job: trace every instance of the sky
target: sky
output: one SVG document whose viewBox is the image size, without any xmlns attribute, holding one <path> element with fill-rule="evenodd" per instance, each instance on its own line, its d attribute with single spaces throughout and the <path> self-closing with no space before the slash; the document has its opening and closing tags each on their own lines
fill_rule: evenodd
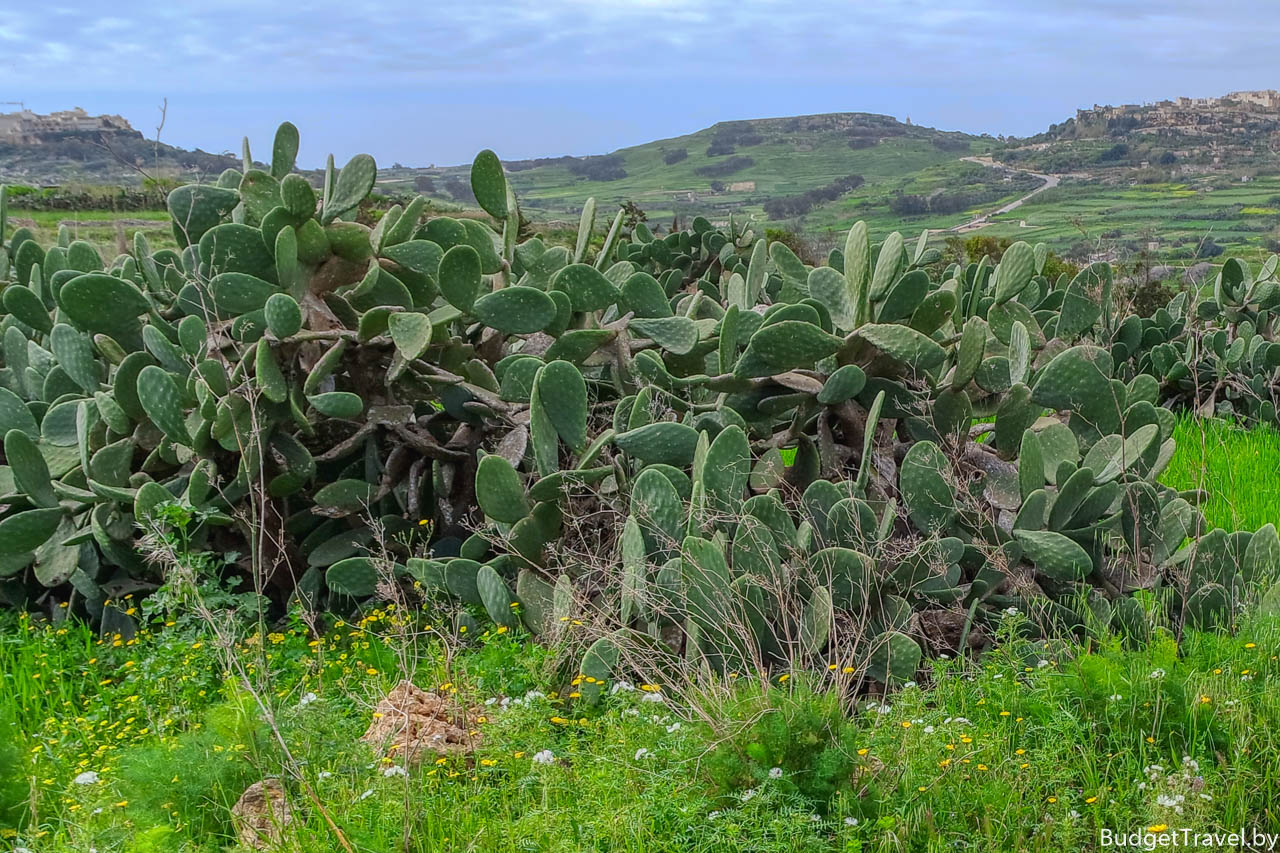
<svg viewBox="0 0 1280 853">
<path fill-rule="evenodd" d="M 301 130 L 300 166 L 319 166 L 330 151 L 340 162 L 363 150 L 382 162 L 421 166 L 467 163 L 480 148 L 494 148 L 503 159 L 597 153 L 694 131 L 723 120 L 847 111 L 884 113 L 942 129 L 1012 135 L 1032 135 L 1094 103 L 1129 103 L 1280 87 L 1280 18 L 1273 0 L 950 0 L 944 4 L 927 0 L 430 0 L 415 2 L 328 0 L 274 5 L 260 0 L 131 0 L 54 2 L 7 9 L 0 17 L 0 98 L 42 112 L 81 106 L 93 113 L 119 113 L 152 138 L 167 102 L 161 140 L 181 147 L 239 153 L 241 136 L 248 135 L 258 158 L 268 157 L 275 125 L 288 118 Z"/>
</svg>

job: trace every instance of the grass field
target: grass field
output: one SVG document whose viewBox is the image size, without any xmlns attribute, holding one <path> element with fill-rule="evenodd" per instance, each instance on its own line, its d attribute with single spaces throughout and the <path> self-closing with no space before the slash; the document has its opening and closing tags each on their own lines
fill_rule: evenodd
<svg viewBox="0 0 1280 853">
<path fill-rule="evenodd" d="M 269 627 L 224 621 L 216 633 L 190 615 L 171 616 L 159 608 L 163 595 L 139 607 L 150 626 L 135 638 L 98 638 L 85 626 L 4 615 L 0 636 L 0 845 L 37 851 L 216 851 L 233 842 L 230 807 L 250 783 L 279 776 L 290 793 L 295 816 L 278 850 L 445 851 L 788 851 L 1094 850 L 1100 828 L 1152 833 L 1280 827 L 1280 683 L 1280 614 L 1254 613 L 1231 635 L 1158 632 L 1136 649 L 1102 634 L 1083 644 L 1024 640 L 1020 614 L 1004 615 L 995 651 L 976 661 L 937 659 L 921 682 L 879 700 L 868 695 L 850 707 L 836 660 L 833 674 L 705 679 L 677 694 L 670 684 L 612 691 L 598 708 L 583 703 L 561 665 L 562 651 L 498 629 L 469 639 L 392 609 L 371 611 L 356 625 L 333 620 L 315 630 L 297 617 Z M 1280 453 L 1277 434 L 1185 419 L 1178 427 L 1180 450 L 1165 482 L 1210 490 L 1205 510 L 1214 524 L 1254 526 L 1276 519 L 1276 492 L 1267 482 Z M 474 752 L 410 767 L 359 742 L 377 699 L 405 676 L 471 710 L 480 742 Z"/>
<path fill-rule="evenodd" d="M 1178 490 L 1201 489 L 1207 492 L 1208 500 L 1201 508 L 1210 524 L 1226 529 L 1255 529 L 1267 523 L 1280 523 L 1280 434 L 1270 428 L 1247 430 L 1220 420 L 1205 421 L 1184 416 L 1175 431 L 1178 450 L 1162 481 Z"/>
<path fill-rule="evenodd" d="M 9 223 L 10 234 L 15 227 L 31 227 L 41 245 L 48 246 L 56 242 L 60 226 L 65 224 L 74 238 L 94 243 L 107 263 L 122 251 L 132 251 L 134 234 L 140 231 L 145 234 L 153 249 L 176 247 L 167 211 L 130 211 L 122 212 L 107 210 L 79 211 L 34 211 L 10 208 Z M 117 229 L 117 221 L 125 223 Z M 121 238 L 125 248 L 121 250 Z"/>
<path fill-rule="evenodd" d="M 336 623 L 318 643 L 298 624 L 245 640 L 229 650 L 250 675 L 246 681 L 222 679 L 227 660 L 208 637 L 171 631 L 122 644 L 97 640 L 80 628 L 7 624 L 1 649 L 0 712 L 13 720 L 0 787 L 11 799 L 9 813 L 35 816 L 1 831 L 9 843 L 43 851 L 221 850 L 233 830 L 227 810 L 245 787 L 266 775 L 283 775 L 296 795 L 297 818 L 280 850 L 340 849 L 333 827 L 357 850 L 435 851 L 503 850 L 754 851 L 943 850 L 961 844 L 986 849 L 1090 849 L 1100 827 L 1209 830 L 1223 827 L 1279 825 L 1280 709 L 1271 697 L 1279 674 L 1280 624 L 1273 616 L 1246 623 L 1238 637 L 1190 634 L 1179 645 L 1166 636 L 1137 651 L 1113 643 L 1045 647 L 1013 639 L 1019 616 L 1006 617 L 1002 650 L 975 664 L 939 660 L 925 682 L 847 714 L 831 683 L 781 679 L 707 683 L 702 693 L 678 700 L 659 689 L 622 691 L 592 709 L 570 699 L 550 664 L 554 653 L 511 635 L 490 634 L 465 644 L 425 639 L 415 647 L 416 682 L 479 710 L 481 744 L 471 756 L 442 758 L 406 774 L 359 741 L 376 699 L 400 678 L 401 664 L 386 612 L 354 627 Z M 257 698 L 269 704 L 288 757 L 262 717 Z"/>
<path fill-rule="evenodd" d="M 1013 212 L 995 218 L 987 233 L 1059 245 L 1100 240 L 1154 242 L 1160 257 L 1191 258 L 1197 245 L 1207 237 L 1223 245 L 1255 244 L 1276 235 L 1280 220 L 1273 201 L 1280 195 L 1280 178 L 1265 177 L 1246 183 L 1231 183 L 1221 177 L 1198 179 L 1184 183 L 1119 186 L 1068 181 L 1041 194 Z"/>
</svg>

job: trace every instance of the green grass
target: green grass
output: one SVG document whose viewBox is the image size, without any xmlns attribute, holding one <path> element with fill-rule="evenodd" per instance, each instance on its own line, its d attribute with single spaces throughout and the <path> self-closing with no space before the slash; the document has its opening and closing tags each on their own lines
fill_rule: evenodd
<svg viewBox="0 0 1280 853">
<path fill-rule="evenodd" d="M 646 700 L 664 691 L 622 690 L 595 709 L 573 699 L 574 686 L 558 678 L 554 651 L 509 634 L 487 633 L 446 655 L 440 637 L 414 645 L 414 681 L 477 710 L 482 743 L 473 755 L 426 762 L 406 776 L 360 741 L 373 702 L 400 678 L 391 614 L 376 613 L 358 626 L 336 623 L 317 641 L 299 624 L 240 642 L 233 651 L 270 704 L 301 775 L 318 799 L 306 796 L 240 681 L 221 679 L 224 660 L 212 642 L 172 629 L 117 646 L 76 628 L 8 621 L 0 711 L 21 721 L 9 751 L 20 758 L 0 787 L 34 779 L 36 815 L 0 831 L 6 842 L 45 851 L 221 850 L 230 840 L 229 807 L 248 784 L 270 774 L 287 779 L 299 815 L 285 849 L 339 849 L 333 826 L 358 850 L 874 851 L 976 849 L 1093 849 L 1099 827 L 1187 827 L 1198 830 L 1280 824 L 1280 703 L 1276 703 L 1280 618 L 1248 619 L 1236 637 L 1189 633 L 1179 645 L 1165 632 L 1139 650 L 1114 641 L 1045 645 L 1020 638 L 1021 616 L 1005 616 L 999 650 L 975 664 L 939 659 L 922 682 L 880 700 L 867 696 L 848 714 L 834 677 L 794 676 L 707 683 L 695 703 Z M 98 775 L 87 785 L 73 780 L 88 770 Z M 555 760 L 532 760 L 548 749 Z"/>
<path fill-rule="evenodd" d="M 1207 237 L 1237 253 L 1240 247 L 1261 247 L 1262 241 L 1276 235 L 1280 220 L 1271 202 L 1280 194 L 1280 178 L 1262 177 L 1248 183 L 1231 182 L 1226 176 L 1206 176 L 1187 183 L 1123 184 L 1064 179 L 1064 183 L 1037 196 L 1010 213 L 997 216 L 981 233 L 1048 244 L 1059 251 L 1078 243 L 1106 245 L 1132 243 L 1145 250 L 1149 241 L 1157 245 L 1153 254 L 1162 260 L 1193 263 L 1195 248 Z"/>
<path fill-rule="evenodd" d="M 825 853 L 955 850 L 1096 850 L 1099 829 L 1280 829 L 1280 613 L 1243 616 L 1234 636 L 1188 632 L 1179 639 L 1164 625 L 1140 648 L 1101 633 L 1082 643 L 1032 640 L 1021 613 L 1002 616 L 994 650 L 978 660 L 935 659 L 916 684 L 881 698 L 847 694 L 838 660 L 829 674 L 786 673 L 614 692 L 597 708 L 581 702 L 565 650 L 500 630 L 469 639 L 425 627 L 420 616 L 373 610 L 355 625 L 332 619 L 317 634 L 297 616 L 264 631 L 243 625 L 227 648 L 190 616 L 166 622 L 160 595 L 138 609 L 147 626 L 137 638 L 101 637 L 76 622 L 0 616 L 0 845 L 44 851 L 219 851 L 233 841 L 230 807 L 249 784 L 270 775 L 285 779 L 298 815 L 282 850 L 339 850 L 335 826 L 355 850 L 456 851 L 486 850 Z M 1179 450 L 1163 481 L 1179 489 L 1206 488 L 1205 516 L 1215 525 L 1254 528 L 1280 517 L 1274 481 L 1280 434 L 1187 417 L 1177 427 Z M 405 676 L 473 711 L 481 741 L 474 755 L 430 760 L 402 775 L 395 760 L 360 742 L 374 703 Z M 259 709 L 259 700 L 271 709 L 290 761 Z"/>
<path fill-rule="evenodd" d="M 1223 420 L 1204 420 L 1185 415 L 1179 422 L 1174 434 L 1178 449 L 1162 480 L 1168 485 L 1179 490 L 1202 489 L 1208 494 L 1201 508 L 1210 524 L 1229 530 L 1240 529 L 1255 530 L 1266 523 L 1280 523 L 1280 433 L 1271 428 L 1247 430 Z"/>
<path fill-rule="evenodd" d="M 9 208 L 9 233 L 16 227 L 31 227 L 42 246 L 48 247 L 56 242 L 60 224 L 66 223 L 73 237 L 93 243 L 108 264 L 119 252 L 116 220 L 123 220 L 133 223 L 147 223 L 124 225 L 125 251 L 131 251 L 135 233 L 143 232 L 153 249 L 173 248 L 177 245 L 170 226 L 171 221 L 167 211 L 121 211 L 105 210 L 77 211 L 34 211 Z"/>
</svg>

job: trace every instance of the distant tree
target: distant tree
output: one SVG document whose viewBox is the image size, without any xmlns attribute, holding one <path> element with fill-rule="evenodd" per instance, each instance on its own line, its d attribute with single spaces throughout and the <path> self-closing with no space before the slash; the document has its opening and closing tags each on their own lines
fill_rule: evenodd
<svg viewBox="0 0 1280 853">
<path fill-rule="evenodd" d="M 587 180 L 600 181 L 613 181 L 627 177 L 622 155 L 615 154 L 578 158 L 570 158 L 567 167 L 570 173 Z"/>
<path fill-rule="evenodd" d="M 1098 156 L 1098 162 L 1116 162 L 1124 160 L 1128 158 L 1130 154 L 1130 149 L 1128 145 L 1124 143 L 1117 143 L 1110 148 L 1102 152 Z"/>
<path fill-rule="evenodd" d="M 686 148 L 678 148 L 665 151 L 663 157 L 664 163 L 668 165 L 673 165 L 688 158 L 688 152 Z"/>
<path fill-rule="evenodd" d="M 722 181 L 716 180 L 712 180 L 709 185 L 712 192 L 719 193 L 725 191 L 725 185 Z"/>
<path fill-rule="evenodd" d="M 414 189 L 419 192 L 426 193 L 434 193 L 436 190 L 432 177 L 427 175 L 420 175 L 414 178 Z"/>
<path fill-rule="evenodd" d="M 851 175 L 838 179 L 826 185 L 795 195 L 767 199 L 764 203 L 765 214 L 775 220 L 805 215 L 816 206 L 836 199 L 862 185 L 865 179 L 860 175 Z"/>
<path fill-rule="evenodd" d="M 462 179 L 453 175 L 445 180 L 445 189 L 454 200 L 466 204 L 475 203 L 476 199 L 468 181 Z"/>
<path fill-rule="evenodd" d="M 915 216 L 927 214 L 929 210 L 929 202 L 924 196 L 913 194 L 905 194 L 900 191 L 889 201 L 890 210 L 895 214 L 903 216 Z"/>
<path fill-rule="evenodd" d="M 713 140 L 711 144 L 706 149 L 705 153 L 707 157 L 729 155 L 735 153 L 735 148 L 733 144 L 729 142 L 721 140 Z"/>
<path fill-rule="evenodd" d="M 1158 161 L 1160 165 L 1170 165 L 1176 163 L 1178 159 L 1175 153 L 1171 151 L 1167 151 L 1162 154 Z"/>
<path fill-rule="evenodd" d="M 1224 252 L 1224 248 L 1218 244 L 1211 238 L 1206 238 L 1199 246 L 1196 253 L 1196 257 L 1202 259 L 1216 257 L 1220 255 Z"/>
<path fill-rule="evenodd" d="M 745 156 L 735 156 L 726 160 L 696 168 L 695 173 L 704 177 L 723 177 L 746 168 L 754 164 L 753 158 Z"/>
<path fill-rule="evenodd" d="M 637 224 L 647 221 L 647 214 L 632 200 L 628 200 L 622 205 L 623 221 L 623 227 L 629 230 L 633 229 Z"/>
<path fill-rule="evenodd" d="M 964 240 L 963 245 L 964 253 L 969 262 L 977 262 L 984 256 L 988 256 L 993 261 L 999 261 L 1005 251 L 1013 242 L 1008 238 L 997 238 L 985 235 L 975 234 Z"/>
</svg>

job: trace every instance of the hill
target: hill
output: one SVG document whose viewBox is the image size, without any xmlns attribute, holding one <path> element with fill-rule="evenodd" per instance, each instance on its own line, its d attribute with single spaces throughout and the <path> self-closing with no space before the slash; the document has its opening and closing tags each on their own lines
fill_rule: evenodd
<svg viewBox="0 0 1280 853">
<path fill-rule="evenodd" d="M 993 151 L 994 159 L 1008 167 L 1060 175 L 1060 185 L 1035 197 L 1016 212 L 992 217 L 984 234 L 1045 241 L 1081 259 L 1128 258 L 1191 262 L 1217 255 L 1226 246 L 1268 253 L 1280 249 L 1280 100 L 1280 91 L 1238 91 L 1217 98 L 1179 98 L 1146 104 L 1095 105 L 1031 138 L 1007 141 Z"/>
<path fill-rule="evenodd" d="M 775 222 L 798 219 L 849 197 L 863 199 L 912 190 L 930 195 L 943 186 L 942 174 L 915 187 L 910 178 L 994 147 L 994 138 L 933 129 L 871 113 L 835 113 L 830 114 L 722 122 L 691 134 L 655 141 L 596 156 L 504 161 L 527 212 L 536 218 L 575 220 L 582 198 L 593 195 L 603 206 L 633 201 L 655 220 L 666 220 L 692 210 L 727 217 L 731 213 L 751 213 Z M 464 204 L 473 203 L 467 181 L 468 166 L 425 169 L 394 169 L 380 173 L 380 184 L 387 189 L 415 190 Z M 935 200 L 938 209 L 960 210 L 975 190 L 967 186 L 965 199 Z M 984 169 L 969 170 L 979 183 L 992 178 Z"/>
<path fill-rule="evenodd" d="M 196 150 L 190 151 L 145 138 L 121 116 L 91 116 L 79 108 L 41 116 L 28 110 L 0 115 L 0 182 L 40 186 L 73 183 L 135 185 L 140 183 L 143 172 L 153 177 L 191 179 L 198 175 L 215 175 L 240 163 L 235 157 Z"/>
<path fill-rule="evenodd" d="M 1249 175 L 1280 174 L 1280 162 L 1275 155 L 1280 142 L 1280 91 L 1244 91 L 1213 98 L 1180 98 L 1139 105 L 1100 105 L 1078 110 L 1075 117 L 1051 126 L 1045 133 L 1010 143 L 996 154 L 1004 162 L 1047 172 L 1087 171 L 1092 175 L 1135 179 L 1172 178 L 1220 174 Z"/>
<path fill-rule="evenodd" d="M 599 155 L 503 161 L 527 216 L 547 228 L 576 223 L 583 198 L 595 196 L 602 210 L 631 202 L 656 226 L 685 221 L 696 211 L 722 222 L 732 214 L 805 235 L 818 245 L 861 218 L 877 231 L 977 232 L 993 237 L 1043 242 L 1075 261 L 1149 259 L 1190 264 L 1233 246 L 1236 251 L 1280 249 L 1280 91 L 1235 92 L 1218 98 L 1178 98 L 1139 105 L 1092 105 L 1039 134 L 1018 140 L 932 129 L 888 116 L 854 112 L 722 122 L 686 135 L 640 144 Z M 240 163 L 231 157 L 149 142 L 118 116 L 87 117 L 82 110 L 43 116 L 0 116 L 0 180 L 30 184 L 139 184 L 140 169 L 161 177 L 212 175 Z M 425 168 L 399 166 L 379 169 L 378 190 L 389 195 L 424 193 L 442 209 L 475 207 L 467 165 Z"/>
</svg>

